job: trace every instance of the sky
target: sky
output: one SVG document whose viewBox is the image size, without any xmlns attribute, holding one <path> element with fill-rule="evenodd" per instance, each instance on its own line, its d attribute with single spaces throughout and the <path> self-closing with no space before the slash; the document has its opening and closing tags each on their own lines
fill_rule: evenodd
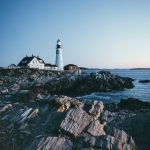
<svg viewBox="0 0 150 150">
<path fill-rule="evenodd" d="M 123 68 L 150 67 L 150 0 L 0 0 L 0 67 L 6 67 L 13 63 L 18 64 L 23 57 L 34 55 L 41 57 L 46 63 L 55 63 L 56 42 L 59 37 L 62 42 L 63 46 L 63 53 L 64 65 L 72 63 L 82 67 L 97 68 Z"/>
</svg>

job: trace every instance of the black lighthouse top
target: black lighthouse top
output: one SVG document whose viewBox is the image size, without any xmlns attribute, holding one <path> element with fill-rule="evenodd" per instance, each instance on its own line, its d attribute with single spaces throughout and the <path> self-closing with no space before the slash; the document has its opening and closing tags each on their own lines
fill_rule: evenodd
<svg viewBox="0 0 150 150">
<path fill-rule="evenodd" d="M 61 48 L 61 43 L 60 39 L 57 40 L 57 44 L 56 48 Z"/>
</svg>

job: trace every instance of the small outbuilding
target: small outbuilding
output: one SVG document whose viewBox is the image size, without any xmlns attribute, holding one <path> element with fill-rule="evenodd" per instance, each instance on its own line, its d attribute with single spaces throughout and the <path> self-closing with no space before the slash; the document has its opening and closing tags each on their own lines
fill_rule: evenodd
<svg viewBox="0 0 150 150">
<path fill-rule="evenodd" d="M 51 70 L 58 70 L 58 67 L 55 65 L 51 65 Z"/>
<path fill-rule="evenodd" d="M 8 66 L 8 69 L 15 69 L 19 67 L 14 64 L 12 64 Z"/>
<path fill-rule="evenodd" d="M 64 70 L 72 72 L 74 72 L 75 75 L 81 75 L 81 70 L 77 65 L 73 64 L 69 64 L 65 66 L 64 65 Z"/>
<path fill-rule="evenodd" d="M 65 66 L 64 65 L 64 70 L 72 71 L 76 71 L 79 67 L 77 65 L 73 64 L 69 64 Z"/>
<path fill-rule="evenodd" d="M 45 70 L 58 70 L 58 67 L 56 65 L 48 64 L 49 63 L 45 64 Z"/>
</svg>

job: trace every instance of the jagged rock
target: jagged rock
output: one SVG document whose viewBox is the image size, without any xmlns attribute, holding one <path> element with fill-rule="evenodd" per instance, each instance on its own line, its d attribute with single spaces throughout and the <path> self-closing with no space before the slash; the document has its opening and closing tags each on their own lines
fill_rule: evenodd
<svg viewBox="0 0 150 150">
<path fill-rule="evenodd" d="M 0 81 L 0 85 L 3 85 L 3 81 L 1 79 Z"/>
<path fill-rule="evenodd" d="M 78 148 L 78 150 L 94 150 L 94 149 L 90 147 L 91 148 Z"/>
<path fill-rule="evenodd" d="M 37 109 L 36 109 L 26 118 L 29 120 L 32 118 L 36 117 L 38 115 L 39 111 L 38 107 Z"/>
<path fill-rule="evenodd" d="M 106 110 L 102 113 L 101 118 L 101 120 L 104 122 L 111 123 L 115 123 L 121 121 L 122 121 L 131 117 L 134 117 L 136 114 L 130 111 L 123 111 L 111 112 L 107 110 Z"/>
<path fill-rule="evenodd" d="M 28 125 L 29 124 L 26 123 L 22 124 L 19 128 L 19 130 L 24 130 Z"/>
<path fill-rule="evenodd" d="M 150 83 L 150 80 L 139 80 L 139 82 L 144 83 Z"/>
<path fill-rule="evenodd" d="M 33 118 L 36 117 L 39 111 L 39 109 L 35 109 L 33 112 L 31 107 L 30 109 L 26 110 L 21 116 L 21 121 L 20 119 L 19 124 L 23 124 L 24 122 L 28 121 Z M 32 111 L 32 112 L 31 113 L 31 111 Z"/>
<path fill-rule="evenodd" d="M 73 144 L 71 141 L 63 137 L 45 137 L 47 138 L 43 138 L 39 141 L 35 140 L 30 146 L 25 149 L 26 150 L 72 150 Z"/>
<path fill-rule="evenodd" d="M 0 92 L 3 94 L 9 93 L 9 90 L 7 89 L 3 90 Z"/>
<path fill-rule="evenodd" d="M 44 96 L 39 93 L 37 96 L 38 99 L 44 99 Z"/>
<path fill-rule="evenodd" d="M 92 116 L 94 116 L 95 119 L 99 119 L 97 118 L 101 115 L 100 114 L 103 110 L 104 106 L 102 101 L 93 101 L 92 107 L 89 111 Z"/>
<path fill-rule="evenodd" d="M 73 109 L 69 110 L 69 111 L 66 116 L 66 117 L 62 122 L 60 126 L 61 128 L 62 129 L 67 132 L 73 135 L 74 136 L 78 136 L 85 128 L 91 121 L 91 116 L 88 115 L 83 109 L 79 108 L 77 108 Z"/>
<path fill-rule="evenodd" d="M 19 122 L 20 124 L 24 122 L 25 122 L 25 119 L 26 121 L 28 116 L 32 110 L 32 108 L 30 108 L 28 109 L 22 114 L 21 113 L 21 118 L 20 116 L 21 120 Z"/>
<path fill-rule="evenodd" d="M 57 111 L 58 112 L 64 112 L 65 110 L 65 105 L 61 105 Z"/>
<path fill-rule="evenodd" d="M 41 106 L 41 112 L 44 113 L 48 110 L 49 106 L 47 103 L 46 106 L 45 104 L 42 108 Z"/>
<path fill-rule="evenodd" d="M 81 136 L 81 139 L 80 140 L 87 144 L 89 146 L 94 147 L 92 148 L 97 148 L 111 150 L 134 150 L 136 149 L 135 144 L 131 136 L 129 136 L 123 131 L 116 129 L 117 130 L 113 133 L 108 134 L 107 132 L 107 135 L 95 136 L 91 136 L 84 134 L 86 135 Z"/>
<path fill-rule="evenodd" d="M 117 149 L 124 150 L 124 148 L 129 148 L 126 150 L 134 150 L 136 149 L 134 141 L 132 137 L 128 135 L 122 130 L 121 130 L 114 128 L 110 128 L 107 130 L 107 134 L 108 134 L 114 137 L 115 139 L 115 140 L 114 144 L 115 142 L 114 149 Z"/>
<path fill-rule="evenodd" d="M 81 140 L 89 146 L 94 148 L 95 150 L 95 148 L 102 149 L 112 150 L 112 148 L 115 142 L 115 138 L 112 136 L 108 135 L 104 135 L 95 137 L 96 136 L 83 135 L 81 138 Z"/>
<path fill-rule="evenodd" d="M 83 108 L 84 107 L 84 103 L 77 99 L 72 99 L 71 102 L 72 105 L 77 108 L 80 107 L 78 108 Z"/>
<path fill-rule="evenodd" d="M 116 122 L 113 126 L 119 129 L 122 129 L 123 130 L 130 135 L 132 135 L 133 138 L 137 147 L 137 149 L 142 150 L 150 150 L 150 129 L 149 131 L 150 123 L 150 111 L 142 112 L 141 113 L 141 109 L 136 115 L 136 116 L 126 119 L 120 122 Z"/>
<path fill-rule="evenodd" d="M 7 110 L 12 108 L 12 104 L 7 104 L 1 108 L 0 109 L 0 113 L 7 111 Z"/>
<path fill-rule="evenodd" d="M 66 96 L 59 96 L 55 98 L 55 102 L 60 105 L 59 109 L 56 111 L 60 112 L 64 112 L 62 111 L 69 109 L 70 105 L 71 98 Z"/>
<path fill-rule="evenodd" d="M 71 101 L 71 98 L 67 96 L 57 96 L 55 99 L 56 103 L 61 104 L 66 104 L 66 103 Z"/>
<path fill-rule="evenodd" d="M 96 150 L 100 149 L 115 150 L 135 150 L 135 144 L 132 138 L 131 136 L 127 135 L 124 131 L 116 129 L 120 127 L 120 128 L 125 130 L 130 124 L 126 124 L 119 126 L 119 124 L 122 119 L 127 120 L 133 114 L 128 110 L 123 110 L 115 109 L 115 112 L 107 111 L 105 107 L 104 113 L 103 110 L 104 104 L 99 101 L 81 101 L 77 99 L 64 96 L 46 97 L 50 95 L 47 90 L 43 92 L 39 91 L 35 92 L 36 101 L 28 102 L 30 92 L 31 88 L 28 93 L 22 92 L 27 100 L 26 102 L 19 101 L 21 97 L 18 97 L 18 102 L 16 103 L 10 98 L 9 103 L 13 103 L 13 109 L 7 108 L 9 109 L 3 109 L 4 105 L 6 101 L 1 100 L 1 107 L 0 120 L 0 143 L 3 150 L 7 144 L 8 149 L 17 150 L 15 149 L 21 150 L 26 148 L 26 150 L 37 150 L 62 149 L 67 150 L 65 149 Z M 143 118 L 144 114 L 138 121 L 142 124 L 142 119 L 145 121 L 143 126 L 138 127 L 134 125 L 136 125 L 137 121 L 133 122 L 132 127 L 133 131 L 136 127 L 136 133 L 132 132 L 126 132 L 136 137 L 137 130 L 145 128 L 138 133 L 138 138 L 135 142 L 139 143 L 138 142 L 139 137 L 141 136 L 146 130 L 149 136 L 148 129 L 148 122 L 149 117 Z M 109 82 L 108 76 L 112 77 L 110 74 L 106 74 L 93 79 L 100 81 L 104 79 Z M 37 99 L 37 93 L 41 93 L 43 95 L 41 100 Z M 143 140 L 143 144 L 145 144 L 146 140 Z M 19 90 L 18 93 L 23 91 Z M 11 145 L 15 144 L 15 147 Z M 22 81 L 25 83 L 27 81 Z M 117 122 L 119 122 L 117 127 Z M 116 128 L 111 128 L 115 126 Z M 37 75 L 40 73 L 39 71 Z"/>
<path fill-rule="evenodd" d="M 94 136 L 98 136 L 105 135 L 104 126 L 104 124 L 99 124 L 101 123 L 97 120 L 93 122 L 91 122 L 91 123 L 88 127 L 87 132 Z"/>
<path fill-rule="evenodd" d="M 102 113 L 102 117 L 101 117 L 103 121 L 110 122 L 113 120 L 114 120 L 115 116 L 116 118 L 116 113 L 115 112 L 111 112 L 107 110 L 106 110 Z"/>
<path fill-rule="evenodd" d="M 54 101 L 59 105 L 59 109 L 58 107 L 57 112 L 63 112 L 68 109 L 72 106 L 77 108 L 81 107 L 79 108 L 83 108 L 84 104 L 79 100 L 77 99 L 73 99 L 67 96 L 54 96 Z"/>
<path fill-rule="evenodd" d="M 12 122 L 10 123 L 14 123 L 20 125 L 20 126 L 27 122 L 36 116 L 37 116 L 37 115 L 39 111 L 40 110 L 36 109 L 33 111 L 32 110 L 34 109 L 30 108 L 27 108 L 23 109 L 19 109 L 18 111 L 14 110 L 10 111 L 9 113 L 4 115 L 1 119 L 2 120 L 6 120 Z"/>
</svg>

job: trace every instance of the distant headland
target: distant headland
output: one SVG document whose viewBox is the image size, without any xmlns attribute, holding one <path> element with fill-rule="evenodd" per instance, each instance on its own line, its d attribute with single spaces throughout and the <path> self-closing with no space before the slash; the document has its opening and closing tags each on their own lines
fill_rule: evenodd
<svg viewBox="0 0 150 150">
<path fill-rule="evenodd" d="M 132 68 L 129 70 L 150 70 L 150 68 Z"/>
</svg>

